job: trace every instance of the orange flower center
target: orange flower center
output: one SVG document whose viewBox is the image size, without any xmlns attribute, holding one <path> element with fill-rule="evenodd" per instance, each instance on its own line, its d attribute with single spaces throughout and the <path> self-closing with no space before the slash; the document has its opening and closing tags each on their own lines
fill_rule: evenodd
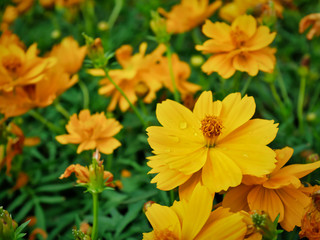
<svg viewBox="0 0 320 240">
<path fill-rule="evenodd" d="M 173 232 L 168 229 L 166 229 L 159 231 L 155 231 L 154 234 L 155 237 L 154 240 L 179 240 L 179 239 Z"/>
<path fill-rule="evenodd" d="M 8 56 L 4 56 L 2 60 L 2 64 L 7 71 L 14 77 L 16 77 L 20 70 L 22 66 L 21 60 L 16 56 L 12 55 L 6 55 Z"/>
<path fill-rule="evenodd" d="M 248 38 L 247 34 L 241 30 L 237 27 L 236 28 L 234 31 L 231 31 L 231 37 L 232 41 L 237 48 L 242 47 L 244 45 Z"/>
<path fill-rule="evenodd" d="M 203 133 L 204 137 L 208 139 L 209 141 L 208 143 L 211 147 L 213 144 L 212 145 L 212 140 L 213 140 L 220 135 L 223 127 L 221 120 L 216 116 L 207 116 L 201 121 L 201 125 L 200 129 Z"/>
</svg>

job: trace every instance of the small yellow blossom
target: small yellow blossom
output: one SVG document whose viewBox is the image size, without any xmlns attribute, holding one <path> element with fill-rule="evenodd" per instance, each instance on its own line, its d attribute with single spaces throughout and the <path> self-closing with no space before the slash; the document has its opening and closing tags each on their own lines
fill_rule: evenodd
<svg viewBox="0 0 320 240">
<path fill-rule="evenodd" d="M 90 115 L 90 111 L 86 109 L 80 112 L 78 117 L 76 113 L 71 116 L 66 128 L 69 134 L 61 135 L 56 137 L 56 140 L 62 144 L 66 144 L 70 143 L 75 144 L 80 144 L 77 150 L 77 153 L 80 153 L 85 150 L 93 149 L 97 149 L 101 152 L 106 154 L 110 154 L 117 148 L 122 144 L 112 136 L 116 135 L 120 131 L 122 127 L 119 122 L 114 119 L 107 119 L 103 112 L 99 114 Z"/>
<path fill-rule="evenodd" d="M 208 19 L 203 27 L 203 33 L 212 39 L 206 41 L 203 45 L 197 45 L 196 49 L 203 52 L 205 54 L 213 54 L 202 66 L 202 71 L 208 74 L 216 72 L 224 78 L 229 78 L 238 70 L 243 72 L 247 72 L 250 76 L 254 76 L 258 74 L 259 70 L 270 73 L 272 73 L 275 65 L 276 60 L 274 54 L 276 50 L 267 46 L 274 40 L 276 34 L 275 32 L 271 33 L 269 28 L 265 26 L 258 26 L 256 21 L 251 15 L 244 15 L 237 18 L 233 21 L 231 26 L 225 23 L 218 22 L 213 23 Z"/>
</svg>

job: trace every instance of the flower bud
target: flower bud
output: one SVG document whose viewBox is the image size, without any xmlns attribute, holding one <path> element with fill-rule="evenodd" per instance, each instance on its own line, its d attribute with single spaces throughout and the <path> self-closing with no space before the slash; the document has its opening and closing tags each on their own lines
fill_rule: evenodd
<svg viewBox="0 0 320 240">
<path fill-rule="evenodd" d="M 15 233 L 15 229 L 17 228 L 17 224 L 12 219 L 8 211 L 4 210 L 3 207 L 0 207 L 0 239 L 3 240 L 10 240 L 14 239 Z"/>
<path fill-rule="evenodd" d="M 169 43 L 171 36 L 167 31 L 166 22 L 164 18 L 160 17 L 159 13 L 155 11 L 152 11 L 151 14 L 152 20 L 151 18 L 150 25 L 150 26 L 152 30 L 156 37 L 158 43 L 165 43 L 163 44 Z"/>
</svg>

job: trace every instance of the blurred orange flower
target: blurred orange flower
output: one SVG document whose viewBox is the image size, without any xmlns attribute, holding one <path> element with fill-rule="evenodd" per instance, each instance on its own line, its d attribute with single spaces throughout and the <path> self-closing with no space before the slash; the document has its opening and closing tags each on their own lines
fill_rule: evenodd
<svg viewBox="0 0 320 240">
<path fill-rule="evenodd" d="M 311 26 L 311 28 L 307 35 L 307 39 L 310 40 L 315 36 L 320 36 L 320 13 L 314 13 L 306 16 L 302 19 L 301 20 L 299 26 L 299 32 L 302 33 L 308 28 Z"/>
<path fill-rule="evenodd" d="M 0 91 L 11 91 L 17 86 L 22 86 L 35 83 L 41 81 L 44 77 L 46 71 L 53 66 L 56 62 L 56 58 L 41 58 L 37 56 L 37 48 L 36 44 L 31 45 L 26 52 L 22 48 L 15 44 L 11 44 L 9 45 L 0 45 Z"/>
<path fill-rule="evenodd" d="M 74 74 L 71 78 L 67 73 L 63 72 L 61 68 L 55 67 L 45 73 L 42 80 L 34 84 L 30 84 L 26 86 L 20 87 L 16 87 L 15 91 L 7 92 L 0 92 L 0 112 L 4 114 L 6 118 L 17 116 L 25 113 L 31 109 L 37 107 L 44 107 L 48 106 L 61 94 L 76 83 L 78 80 L 78 76 Z"/>
<path fill-rule="evenodd" d="M 232 213 L 227 209 L 221 207 L 212 212 L 211 213 L 213 198 L 206 187 L 198 185 L 192 193 L 189 200 L 181 199 L 179 202 L 175 201 L 171 207 L 164 206 L 154 203 L 146 209 L 146 215 L 153 228 L 153 231 L 148 233 L 143 233 L 143 240 L 162 240 L 166 239 L 175 240 L 203 240 L 208 239 L 223 240 L 227 239 L 232 240 L 244 239 L 247 229 L 246 225 L 241 214 L 239 213 Z"/>
<path fill-rule="evenodd" d="M 85 150 L 93 149 L 97 149 L 101 152 L 106 154 L 110 154 L 117 148 L 122 144 L 112 136 L 116 135 L 120 131 L 122 127 L 120 123 L 114 119 L 107 119 L 104 113 L 97 113 L 91 116 L 89 110 L 85 109 L 80 112 L 78 117 L 76 113 L 71 116 L 66 128 L 69 134 L 62 135 L 56 136 L 56 140 L 62 144 L 66 144 L 70 143 L 75 144 L 80 144 L 77 150 L 77 153 L 80 153 Z"/>
<path fill-rule="evenodd" d="M 11 45 L 12 44 L 16 45 L 22 48 L 23 49 L 25 49 L 25 45 L 24 44 L 19 38 L 17 35 L 8 30 L 3 32 L 0 38 L 0 45 L 7 46 Z"/>
<path fill-rule="evenodd" d="M 40 228 L 35 228 L 31 233 L 29 236 L 28 240 L 34 240 L 36 239 L 36 235 L 39 234 L 41 235 L 43 239 L 47 239 L 48 237 L 48 236 L 47 232 Z"/>
<path fill-rule="evenodd" d="M 2 159 L 0 154 L 0 170 L 5 164 L 6 166 L 6 175 L 10 175 L 11 166 L 13 158 L 17 155 L 22 153 L 23 147 L 26 146 L 32 146 L 37 145 L 40 141 L 41 140 L 37 137 L 29 138 L 25 138 L 23 132 L 17 125 L 12 122 L 11 122 L 5 131 L 8 131 L 12 136 L 8 137 L 6 145 L 6 149 L 4 157 Z"/>
<path fill-rule="evenodd" d="M 67 178 L 73 173 L 75 173 L 77 179 L 77 183 L 89 183 L 90 181 L 90 175 L 88 167 L 85 167 L 79 164 L 73 164 L 69 166 L 68 166 L 64 173 L 58 178 L 60 179 Z M 114 187 L 113 180 L 113 174 L 108 171 L 104 171 L 103 178 L 105 181 L 106 179 L 105 185 L 110 187 Z"/>
<path fill-rule="evenodd" d="M 223 203 L 223 207 L 230 207 L 232 211 L 236 212 L 242 210 L 248 211 L 251 210 L 262 210 L 268 213 L 273 222 L 279 213 L 280 215 L 279 222 L 286 231 L 292 231 L 295 226 L 300 226 L 305 209 L 310 202 L 311 198 L 309 197 L 300 189 L 301 183 L 299 179 L 305 176 L 316 169 L 320 167 L 320 162 L 318 162 L 307 164 L 295 164 L 283 167 L 293 154 L 293 148 L 286 147 L 279 150 L 275 150 L 278 162 L 276 167 L 271 174 L 263 177 L 244 176 L 241 185 L 230 190 L 225 196 Z"/>
<path fill-rule="evenodd" d="M 203 33 L 212 39 L 208 40 L 202 45 L 197 45 L 196 49 L 203 52 L 205 54 L 213 54 L 202 66 L 202 70 L 208 74 L 216 72 L 224 78 L 229 78 L 234 74 L 236 70 L 246 72 L 251 76 L 257 75 L 259 70 L 270 73 L 273 72 L 276 60 L 274 54 L 276 50 L 267 46 L 274 40 L 276 34 L 275 32 L 271 33 L 269 28 L 265 26 L 258 26 L 256 21 L 251 15 L 243 15 L 235 19 L 231 26 L 227 25 L 226 23 L 218 22 L 213 23 L 209 20 L 207 20 L 203 27 Z"/>
<path fill-rule="evenodd" d="M 219 0 L 214 2 L 210 5 L 208 0 L 181 0 L 180 4 L 174 6 L 170 12 L 166 12 L 162 7 L 157 10 L 166 18 L 167 26 L 167 31 L 170 33 L 181 33 L 186 32 L 199 25 L 206 19 L 210 17 L 223 3 Z"/>
<path fill-rule="evenodd" d="M 186 62 L 180 61 L 180 60 L 177 54 L 173 54 L 172 57 L 172 66 L 174 74 L 175 84 L 176 82 L 177 89 L 181 94 L 183 99 L 184 97 L 189 94 L 193 94 L 202 88 L 198 85 L 187 81 L 191 73 L 191 71 L 189 66 Z M 166 88 L 167 88 L 172 92 L 174 91 L 170 74 L 169 66 L 168 62 L 168 58 L 164 57 L 160 59 L 160 64 L 157 69 L 157 70 L 161 79 L 161 80 Z"/>
<path fill-rule="evenodd" d="M 246 13 L 249 9 L 253 11 L 255 13 L 256 11 L 260 11 L 267 5 L 269 5 L 269 0 L 234 0 L 234 1 L 227 3 L 222 7 L 221 8 L 219 12 L 219 16 L 224 20 L 231 22 L 238 17 Z M 279 17 L 282 17 L 282 13 L 284 9 L 283 5 L 285 1 L 277 0 L 273 1 L 271 2 L 273 2 L 276 13 Z M 289 4 L 289 2 L 285 4 Z"/>
<path fill-rule="evenodd" d="M 164 190 L 170 190 L 180 185 L 179 192 L 183 196 L 189 196 L 198 182 L 208 187 L 211 193 L 218 192 L 240 184 L 244 173 L 259 176 L 270 173 L 275 168 L 275 152 L 267 146 L 275 137 L 277 132 L 277 125 L 273 121 L 260 119 L 251 119 L 255 111 L 255 102 L 253 97 L 246 96 L 242 98 L 240 93 L 229 94 L 223 101 L 212 101 L 212 92 L 207 91 L 201 94 L 195 105 L 193 112 L 182 105 L 171 100 L 167 100 L 157 105 L 156 113 L 158 120 L 162 126 L 154 126 L 147 128 L 148 141 L 155 155 L 148 158 L 150 160 L 147 164 L 153 169 L 148 173 L 158 173 L 150 182 L 157 183 L 157 188 Z"/>
<path fill-rule="evenodd" d="M 49 56 L 54 57 L 56 57 L 58 61 L 57 64 L 68 73 L 71 74 L 77 73 L 80 69 L 81 67 L 86 54 L 87 48 L 86 46 L 79 47 L 79 45 L 77 41 L 73 39 L 74 38 L 70 36 L 63 39 L 61 43 L 55 46 L 54 46 L 49 55 Z"/>
<path fill-rule="evenodd" d="M 29 181 L 29 177 L 26 173 L 21 171 L 20 173 L 19 171 L 18 177 L 15 184 L 11 189 L 12 192 L 17 190 L 25 186 Z"/>
<path fill-rule="evenodd" d="M 114 81 L 121 88 L 128 98 L 133 104 L 137 101 L 137 97 L 135 87 L 142 82 L 148 89 L 147 93 L 144 97 L 144 102 L 149 103 L 154 99 L 158 90 L 162 87 L 161 80 L 158 74 L 155 70 L 159 60 L 162 58 L 162 55 L 165 51 L 166 47 L 161 44 L 151 53 L 146 55 L 147 43 L 140 44 L 139 53 L 132 55 L 133 50 L 130 45 L 124 45 L 117 50 L 115 54 L 117 60 L 122 67 L 122 69 L 110 70 L 109 74 Z M 112 98 L 107 111 L 113 111 L 119 103 L 120 110 L 124 112 L 129 109 L 129 104 L 121 94 L 107 78 L 105 78 L 100 81 L 101 87 L 99 90 L 99 94 L 109 96 Z M 96 76 L 105 76 L 103 69 L 90 69 L 89 73 Z"/>
</svg>

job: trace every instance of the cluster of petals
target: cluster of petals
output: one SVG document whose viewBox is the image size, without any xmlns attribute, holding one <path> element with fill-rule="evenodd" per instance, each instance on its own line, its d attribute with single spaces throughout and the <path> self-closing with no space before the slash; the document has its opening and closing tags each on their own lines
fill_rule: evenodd
<svg viewBox="0 0 320 240">
<path fill-rule="evenodd" d="M 157 105 L 156 114 L 158 120 L 162 126 L 154 126 L 147 128 L 148 141 L 153 150 L 154 156 L 149 157 L 148 165 L 153 169 L 148 173 L 158 173 L 150 182 L 155 183 L 160 190 L 170 190 L 179 186 L 180 195 L 189 196 L 196 184 L 200 183 L 208 187 L 211 193 L 222 191 L 240 184 L 244 173 L 260 177 L 270 173 L 275 167 L 275 152 L 267 146 L 275 137 L 278 129 L 273 120 L 251 119 L 255 111 L 255 102 L 253 97 L 244 96 L 242 99 L 240 93 L 229 94 L 223 101 L 212 101 L 212 92 L 203 92 L 195 104 L 193 112 L 182 105 L 171 100 L 167 100 Z"/>
<path fill-rule="evenodd" d="M 296 164 L 284 166 L 293 154 L 293 148 L 286 147 L 279 150 L 275 150 L 276 154 L 277 163 L 276 167 L 271 174 L 259 178 L 251 176 L 243 176 L 242 184 L 229 190 L 223 201 L 223 207 L 227 207 L 236 212 L 242 210 L 248 211 L 251 210 L 262 210 L 268 213 L 272 221 L 280 214 L 279 220 L 278 221 L 286 231 L 292 231 L 295 226 L 301 226 L 301 220 L 305 211 L 306 207 L 310 204 L 311 198 L 304 193 L 303 188 L 299 179 L 305 176 L 316 169 L 320 167 L 320 162 L 318 162 L 307 164 Z"/>
<path fill-rule="evenodd" d="M 61 44 L 54 46 L 52 52 L 48 53 L 48 57 L 37 57 L 37 49 L 35 44 L 25 51 L 23 45 L 19 40 L 16 35 L 5 32 L 0 38 L 0 50 L 3 49 L 0 54 L 1 65 L 0 70 L 0 112 L 4 114 L 6 118 L 23 114 L 35 107 L 45 107 L 49 105 L 61 94 L 76 83 L 79 77 L 75 74 L 80 69 L 86 53 L 86 47 L 79 47 L 78 43 L 70 37 L 63 40 Z"/>
<path fill-rule="evenodd" d="M 183 240 L 198 240 L 211 239 L 222 240 L 227 239 L 232 240 L 239 239 L 243 239 L 247 231 L 247 226 L 240 213 L 232 213 L 227 209 L 221 207 L 213 211 L 212 210 L 213 197 L 205 186 L 197 185 L 191 195 L 189 200 L 182 199 L 181 201 L 175 201 L 171 207 L 163 206 L 155 203 L 147 208 L 146 215 L 154 231 L 143 234 L 143 240 L 158 240 L 162 239 Z"/>
<path fill-rule="evenodd" d="M 257 26 L 257 22 L 255 18 L 249 15 L 243 15 L 238 17 L 232 22 L 231 26 L 222 22 L 217 22 L 213 23 L 208 19 L 204 25 L 202 30 L 205 35 L 211 39 L 207 40 L 203 45 L 197 45 L 196 49 L 203 52 L 205 54 L 212 54 L 206 62 L 202 66 L 202 71 L 208 74 L 216 72 L 225 79 L 229 78 L 238 70 L 242 72 L 247 72 L 250 76 L 254 76 L 258 74 L 259 70 L 270 73 L 272 73 L 274 68 L 276 59 L 274 55 L 276 50 L 267 46 L 274 40 L 276 33 L 270 33 L 270 29 L 266 26 Z"/>
<path fill-rule="evenodd" d="M 62 7 L 69 7 L 67 8 L 79 6 L 80 4 L 84 2 L 84 0 L 39 0 L 39 2 L 43 7 L 47 8 L 51 8 L 55 6 Z"/>
<path fill-rule="evenodd" d="M 73 173 L 75 173 L 77 179 L 77 183 L 81 184 L 81 183 L 85 184 L 90 182 L 90 175 L 88 167 L 85 167 L 79 164 L 73 164 L 69 166 L 68 166 L 64 173 L 58 178 L 60 179 L 67 178 Z M 103 178 L 105 181 L 105 185 L 110 187 L 114 187 L 113 180 L 113 174 L 108 171 L 104 171 Z"/>
<path fill-rule="evenodd" d="M 308 29 L 311 25 L 311 28 L 307 34 L 307 39 L 310 40 L 315 36 L 320 36 L 320 13 L 312 13 L 314 14 L 310 14 L 301 19 L 300 23 L 299 24 L 299 32 L 302 33 Z"/>
<path fill-rule="evenodd" d="M 269 6 L 269 1 L 267 0 L 235 0 L 225 4 L 224 6 L 220 8 L 219 12 L 219 16 L 224 20 L 231 22 L 239 16 L 240 16 L 246 13 L 249 9 L 253 12 L 262 12 L 265 10 L 262 8 L 268 8 Z M 283 3 L 284 1 L 279 0 L 275 0 L 274 2 L 273 0 L 275 10 L 277 15 L 281 17 L 284 9 Z"/>
<path fill-rule="evenodd" d="M 181 33 L 186 32 L 199 25 L 204 22 L 204 20 L 208 18 L 222 5 L 222 1 L 218 0 L 213 2 L 214 3 L 209 4 L 209 0 L 181 0 L 180 4 L 173 6 L 170 12 L 166 12 L 162 7 L 157 10 L 166 18 L 167 31 L 170 33 Z"/>
<path fill-rule="evenodd" d="M 56 136 L 56 140 L 62 144 L 79 144 L 77 151 L 78 154 L 85 150 L 96 149 L 103 153 L 107 154 L 111 154 L 115 149 L 121 145 L 119 141 L 112 136 L 116 135 L 120 131 L 122 127 L 120 123 L 114 119 L 107 119 L 104 113 L 98 113 L 91 115 L 89 110 L 85 109 L 80 112 L 78 117 L 76 113 L 72 115 L 66 127 L 68 134 Z"/>
<path fill-rule="evenodd" d="M 116 58 L 122 69 L 109 70 L 109 75 L 113 80 L 122 90 L 134 105 L 140 96 L 144 102 L 149 103 L 156 97 L 156 92 L 164 86 L 173 91 L 172 82 L 169 69 L 168 59 L 163 56 L 166 49 L 165 45 L 161 44 L 152 52 L 146 55 L 147 45 L 145 42 L 140 45 L 139 52 L 133 55 L 133 48 L 129 45 L 124 45 L 115 51 Z M 188 82 L 187 79 L 190 75 L 190 68 L 187 63 L 180 61 L 179 57 L 176 54 L 172 55 L 173 72 L 178 90 L 183 96 L 189 93 L 194 93 L 201 88 L 198 85 Z M 111 96 L 111 101 L 108 107 L 108 111 L 113 111 L 118 104 L 122 112 L 127 111 L 130 105 L 120 93 L 109 80 L 108 78 L 105 78 L 100 81 L 101 87 L 99 90 L 99 94 L 109 96 Z M 88 72 L 95 76 L 105 76 L 103 69 L 92 69 Z"/>
</svg>

